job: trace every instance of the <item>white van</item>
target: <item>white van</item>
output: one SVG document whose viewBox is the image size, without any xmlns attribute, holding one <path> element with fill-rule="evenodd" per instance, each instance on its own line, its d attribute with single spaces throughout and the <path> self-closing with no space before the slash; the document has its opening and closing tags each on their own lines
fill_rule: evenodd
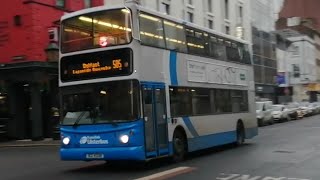
<svg viewBox="0 0 320 180">
<path fill-rule="evenodd" d="M 271 101 L 258 101 L 260 102 L 256 102 L 256 115 L 259 127 L 267 124 L 273 124 L 274 122 L 272 115 L 272 108 L 273 102 Z"/>
</svg>

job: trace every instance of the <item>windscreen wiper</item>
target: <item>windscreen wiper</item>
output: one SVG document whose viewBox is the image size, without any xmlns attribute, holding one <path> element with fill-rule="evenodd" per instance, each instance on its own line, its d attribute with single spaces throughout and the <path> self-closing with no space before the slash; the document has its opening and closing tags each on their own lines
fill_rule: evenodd
<svg viewBox="0 0 320 180">
<path fill-rule="evenodd" d="M 84 115 L 86 112 L 87 111 L 83 111 L 78 117 L 74 123 L 73 126 L 74 127 L 78 126 L 79 123 L 81 119 Z"/>
</svg>

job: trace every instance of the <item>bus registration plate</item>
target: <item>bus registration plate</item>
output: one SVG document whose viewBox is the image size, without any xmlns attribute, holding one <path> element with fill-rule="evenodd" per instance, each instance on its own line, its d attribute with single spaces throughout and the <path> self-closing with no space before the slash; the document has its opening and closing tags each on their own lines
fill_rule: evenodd
<svg viewBox="0 0 320 180">
<path fill-rule="evenodd" d="M 100 159 L 104 158 L 104 154 L 86 154 L 86 158 L 91 159 Z"/>
</svg>

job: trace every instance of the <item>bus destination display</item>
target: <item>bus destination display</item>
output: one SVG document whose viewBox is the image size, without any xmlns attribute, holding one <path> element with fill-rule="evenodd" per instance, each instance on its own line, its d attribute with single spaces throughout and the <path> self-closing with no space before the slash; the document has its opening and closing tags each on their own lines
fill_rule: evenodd
<svg viewBox="0 0 320 180">
<path fill-rule="evenodd" d="M 61 81 L 73 81 L 90 79 L 111 77 L 115 76 L 130 75 L 132 72 L 132 51 L 129 49 L 122 49 L 118 50 L 114 50 L 95 53 L 91 53 L 82 55 L 78 55 L 63 57 L 61 60 Z"/>
</svg>

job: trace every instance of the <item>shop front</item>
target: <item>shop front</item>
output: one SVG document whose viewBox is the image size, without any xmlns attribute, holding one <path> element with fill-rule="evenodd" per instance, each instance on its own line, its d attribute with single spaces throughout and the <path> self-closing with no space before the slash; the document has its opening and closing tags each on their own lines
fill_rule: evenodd
<svg viewBox="0 0 320 180">
<path fill-rule="evenodd" d="M 0 136 L 4 139 L 25 139 L 40 140 L 46 138 L 50 138 L 54 137 L 54 127 L 59 123 L 57 119 L 53 117 L 55 114 L 54 109 L 59 109 L 58 88 L 58 62 L 34 62 L 29 62 L 2 64 L 0 67 L 0 132 L 4 132 Z"/>
<path fill-rule="evenodd" d="M 318 101 L 318 97 L 320 94 L 320 83 L 311 83 L 309 84 L 308 85 L 307 89 L 309 96 L 309 101 L 312 102 L 316 102 Z"/>
</svg>

